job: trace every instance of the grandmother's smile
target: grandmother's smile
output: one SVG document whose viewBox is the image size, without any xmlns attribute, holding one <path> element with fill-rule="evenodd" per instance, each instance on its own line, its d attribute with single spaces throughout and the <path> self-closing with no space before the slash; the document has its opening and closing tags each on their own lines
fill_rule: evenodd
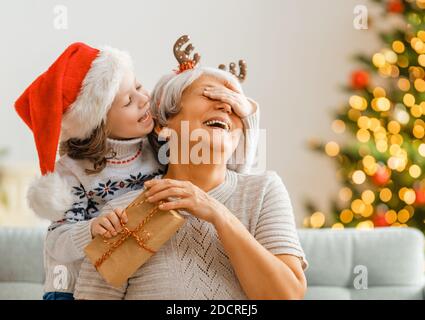
<svg viewBox="0 0 425 320">
<path fill-rule="evenodd" d="M 228 131 L 228 132 L 231 131 L 232 126 L 231 121 L 223 117 L 211 117 L 211 118 L 203 122 L 204 125 L 208 127 L 210 127 L 214 129 L 220 129 Z"/>
</svg>

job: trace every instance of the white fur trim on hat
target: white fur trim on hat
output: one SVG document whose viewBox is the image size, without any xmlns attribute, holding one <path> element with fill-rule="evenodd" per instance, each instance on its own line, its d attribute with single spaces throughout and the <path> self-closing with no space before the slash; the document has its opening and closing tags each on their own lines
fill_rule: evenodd
<svg viewBox="0 0 425 320">
<path fill-rule="evenodd" d="M 29 206 L 38 216 L 52 221 L 56 221 L 64 219 L 66 210 L 72 207 L 73 202 L 72 187 L 57 173 L 49 173 L 49 174 L 39 177 L 32 181 L 27 192 L 27 198 Z"/>
<path fill-rule="evenodd" d="M 95 128 L 101 124 L 102 120 L 106 120 L 106 116 L 117 93 L 125 71 L 133 69 L 132 60 L 128 53 L 111 47 L 101 47 L 98 57 L 92 62 L 91 67 L 83 80 L 81 89 L 77 97 L 76 101 L 71 104 L 68 110 L 63 116 L 61 132 L 61 141 L 65 141 L 71 138 L 85 139 L 89 137 Z"/>
</svg>

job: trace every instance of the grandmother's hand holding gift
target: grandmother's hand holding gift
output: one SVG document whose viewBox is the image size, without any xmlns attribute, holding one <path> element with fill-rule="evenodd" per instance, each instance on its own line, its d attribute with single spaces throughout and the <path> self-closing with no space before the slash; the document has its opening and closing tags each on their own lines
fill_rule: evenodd
<svg viewBox="0 0 425 320">
<path fill-rule="evenodd" d="M 159 205 L 159 209 L 164 210 L 184 210 L 201 219 L 216 225 L 219 220 L 228 210 L 224 205 L 209 195 L 204 191 L 189 181 L 185 181 L 169 179 L 155 179 L 145 182 L 147 201 L 153 203 L 164 201 Z M 178 198 L 169 202 L 169 198 Z"/>
</svg>

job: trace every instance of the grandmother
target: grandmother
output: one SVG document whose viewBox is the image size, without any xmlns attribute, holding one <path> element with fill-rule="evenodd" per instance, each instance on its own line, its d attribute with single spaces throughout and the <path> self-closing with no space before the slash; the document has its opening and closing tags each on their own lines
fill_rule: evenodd
<svg viewBox="0 0 425 320">
<path fill-rule="evenodd" d="M 87 259 L 83 262 L 75 293 L 76 299 L 302 299 L 306 291 L 306 279 L 304 273 L 307 263 L 297 235 L 291 202 L 287 191 L 280 177 L 274 172 L 269 171 L 261 174 L 243 174 L 227 169 L 226 164 L 239 144 L 240 135 L 233 134 L 243 128 L 241 118 L 234 113 L 235 103 L 243 102 L 244 97 L 237 79 L 228 72 L 210 68 L 195 68 L 173 76 L 164 77 L 155 88 L 152 97 L 152 110 L 155 115 L 157 132 L 162 129 L 168 140 L 170 161 L 165 175 L 144 183 L 149 201 L 155 203 L 163 201 L 159 209 L 167 210 L 172 209 L 177 210 L 186 218 L 186 222 L 168 242 L 154 255 L 120 288 L 113 288 L 104 281 Z M 104 207 L 104 211 L 124 207 L 140 194 L 140 189 L 113 200 Z M 201 151 L 210 153 L 204 160 L 221 159 L 217 161 L 194 161 L 191 156 L 185 158 L 183 144 L 187 144 L 189 154 L 201 144 Z M 201 142 L 187 141 L 183 128 L 187 124 L 189 135 L 200 130 L 206 132 Z M 186 164 L 181 158 L 189 159 Z"/>
</svg>

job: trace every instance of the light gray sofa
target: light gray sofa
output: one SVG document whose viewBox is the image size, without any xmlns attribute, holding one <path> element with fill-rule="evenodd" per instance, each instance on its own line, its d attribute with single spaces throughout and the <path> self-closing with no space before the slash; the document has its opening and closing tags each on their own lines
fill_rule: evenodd
<svg viewBox="0 0 425 320">
<path fill-rule="evenodd" d="M 418 230 L 405 228 L 382 228 L 369 231 L 352 229 L 340 230 L 320 229 L 322 230 L 299 229 L 299 235 L 309 263 L 309 269 L 307 270 L 308 288 L 306 299 L 424 299 L 424 237 Z M 42 253 L 45 230 L 41 229 L 7 228 L 0 226 L 0 299 L 41 299 L 43 292 L 42 286 L 43 280 L 43 262 Z"/>
</svg>

